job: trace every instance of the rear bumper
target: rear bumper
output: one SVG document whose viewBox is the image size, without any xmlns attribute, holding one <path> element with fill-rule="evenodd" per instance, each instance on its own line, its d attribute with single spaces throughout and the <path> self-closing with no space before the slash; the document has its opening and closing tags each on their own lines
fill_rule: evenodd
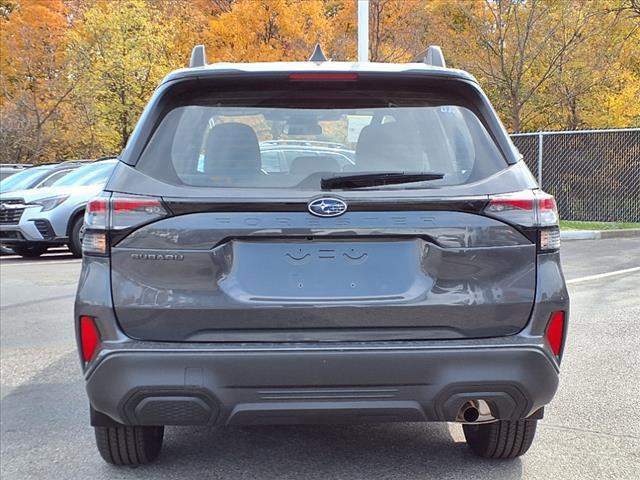
<svg viewBox="0 0 640 480">
<path fill-rule="evenodd" d="M 92 408 L 120 423 L 135 425 L 181 425 L 264 424 L 393 421 L 454 421 L 464 403 L 469 400 L 485 400 L 491 408 L 493 417 L 504 419 L 526 418 L 550 402 L 558 386 L 558 366 L 544 345 L 462 346 L 455 347 L 408 345 L 348 348 L 334 347 L 297 347 L 273 349 L 254 348 L 220 349 L 190 348 L 184 344 L 181 348 L 151 349 L 103 350 L 87 372 L 87 390 Z"/>
</svg>

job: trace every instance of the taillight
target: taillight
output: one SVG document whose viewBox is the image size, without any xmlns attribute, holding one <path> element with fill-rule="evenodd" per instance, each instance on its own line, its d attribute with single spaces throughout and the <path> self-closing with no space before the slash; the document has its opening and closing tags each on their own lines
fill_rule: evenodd
<svg viewBox="0 0 640 480">
<path fill-rule="evenodd" d="M 85 230 L 82 239 L 82 246 L 83 254 L 104 255 L 108 254 L 108 248 L 107 231 L 93 231 Z"/>
<path fill-rule="evenodd" d="M 553 228 L 540 229 L 539 234 L 539 249 L 542 251 L 549 251 L 556 250 L 560 248 L 560 232 L 558 226 Z"/>
<path fill-rule="evenodd" d="M 557 357 L 559 357 L 562 351 L 565 325 L 565 315 L 564 311 L 557 311 L 552 313 L 546 329 L 545 336 L 553 353 Z"/>
<path fill-rule="evenodd" d="M 102 255 L 108 253 L 108 230 L 122 230 L 144 224 L 168 215 L 160 199 L 155 197 L 112 194 L 103 193 L 89 202 L 85 212 L 85 231 L 83 237 L 83 253 Z"/>
<path fill-rule="evenodd" d="M 89 201 L 85 211 L 84 225 L 88 228 L 95 228 L 106 229 L 108 225 L 109 203 L 109 194 L 103 193 Z"/>
<path fill-rule="evenodd" d="M 100 341 L 99 332 L 92 317 L 86 316 L 81 316 L 79 320 L 80 322 L 80 342 L 82 358 L 85 362 L 89 362 L 93 357 L 96 351 Z"/>
<path fill-rule="evenodd" d="M 543 251 L 557 250 L 560 246 L 559 221 L 556 204 L 554 197 L 542 191 L 525 190 L 525 191 L 507 194 L 497 195 L 491 198 L 484 212 L 488 215 L 501 219 L 513 224 L 525 227 L 539 227 L 539 249 Z"/>
<path fill-rule="evenodd" d="M 540 191 L 536 193 L 537 199 L 537 222 L 538 226 L 558 226 L 559 218 L 555 198 L 551 195 Z"/>
<path fill-rule="evenodd" d="M 110 228 L 116 230 L 133 227 L 156 219 L 165 216 L 167 213 L 161 203 L 160 199 L 148 197 L 123 197 L 114 195 L 111 200 L 111 221 Z"/>
</svg>

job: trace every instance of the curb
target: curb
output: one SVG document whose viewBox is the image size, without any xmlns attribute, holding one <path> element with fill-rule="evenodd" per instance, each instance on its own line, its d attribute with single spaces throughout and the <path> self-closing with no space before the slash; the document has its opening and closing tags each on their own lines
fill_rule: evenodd
<svg viewBox="0 0 640 480">
<path fill-rule="evenodd" d="M 594 240 L 614 238 L 640 238 L 640 229 L 617 229 L 613 230 L 560 230 L 560 239 L 564 241 L 583 240 Z"/>
</svg>

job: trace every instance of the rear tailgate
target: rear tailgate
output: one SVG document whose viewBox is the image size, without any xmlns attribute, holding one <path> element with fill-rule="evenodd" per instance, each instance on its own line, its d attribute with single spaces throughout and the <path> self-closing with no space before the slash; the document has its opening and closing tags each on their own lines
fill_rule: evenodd
<svg viewBox="0 0 640 480">
<path fill-rule="evenodd" d="M 430 211 L 426 210 L 366 211 L 367 206 L 335 218 L 317 218 L 304 211 L 255 212 L 198 212 L 165 218 L 138 229 L 111 248 L 113 301 L 121 327 L 131 337 L 162 341 L 265 341 L 366 340 L 468 338 L 514 334 L 527 323 L 534 301 L 536 245 L 511 226 L 476 213 L 444 210 Z"/>
<path fill-rule="evenodd" d="M 367 72 L 323 72 L 307 65 L 314 75 L 279 70 L 260 72 L 199 72 L 197 77 L 165 82 L 157 92 L 121 157 L 122 163 L 106 189 L 117 194 L 162 197 L 169 216 L 130 224 L 126 233 L 118 231 L 111 244 L 113 302 L 120 325 L 131 337 L 162 341 L 288 341 L 470 338 L 514 334 L 527 323 L 534 302 L 536 245 L 516 228 L 482 214 L 490 195 L 533 189 L 536 183 L 516 153 L 483 93 L 471 79 L 443 71 Z M 386 173 L 432 174 L 433 179 L 408 184 L 323 186 L 323 179 Z M 338 197 L 348 205 L 347 212 L 335 217 L 311 215 L 308 204 L 325 196 Z M 297 151 L 291 162 L 273 161 L 273 153 L 284 157 Z M 351 152 L 346 161 L 337 160 L 340 152 Z"/>
</svg>

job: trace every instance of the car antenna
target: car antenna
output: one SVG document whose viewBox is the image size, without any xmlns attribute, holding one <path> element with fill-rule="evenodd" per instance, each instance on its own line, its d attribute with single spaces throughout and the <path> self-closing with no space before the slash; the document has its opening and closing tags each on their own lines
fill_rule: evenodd
<svg viewBox="0 0 640 480">
<path fill-rule="evenodd" d="M 314 50 L 311 56 L 308 61 L 313 62 L 319 63 L 323 62 L 328 61 L 322 50 L 322 49 L 319 43 L 316 43 Z"/>
<path fill-rule="evenodd" d="M 442 50 L 440 46 L 432 45 L 428 47 L 424 60 L 423 60 L 425 64 L 440 67 L 446 68 L 446 64 Z"/>
<path fill-rule="evenodd" d="M 194 46 L 192 51 L 190 60 L 189 64 L 189 68 L 206 66 L 207 62 L 205 46 L 201 44 Z"/>
</svg>

